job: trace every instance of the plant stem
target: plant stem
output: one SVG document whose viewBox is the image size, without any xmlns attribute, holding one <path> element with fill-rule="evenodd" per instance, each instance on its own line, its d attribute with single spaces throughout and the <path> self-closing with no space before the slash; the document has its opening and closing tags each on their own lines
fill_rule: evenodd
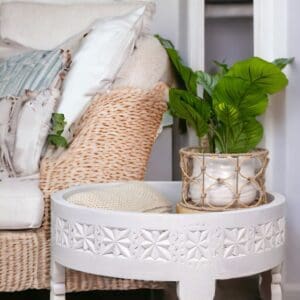
<svg viewBox="0 0 300 300">
<path fill-rule="evenodd" d="M 214 146 L 214 148 L 212 152 L 216 153 L 216 147 L 215 149 L 216 145 L 215 140 L 217 137 L 217 141 L 218 140 L 221 147 L 220 151 L 224 153 L 225 153 L 226 149 L 226 144 L 223 139 L 222 137 L 215 128 L 214 125 L 210 124 L 209 127 L 210 129 L 213 133 L 212 137 L 213 141 L 212 143 Z"/>
</svg>

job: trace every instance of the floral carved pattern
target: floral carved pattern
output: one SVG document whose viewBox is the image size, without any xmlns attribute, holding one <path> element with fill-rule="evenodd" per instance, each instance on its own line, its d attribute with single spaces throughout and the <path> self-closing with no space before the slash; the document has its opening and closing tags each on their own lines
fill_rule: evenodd
<svg viewBox="0 0 300 300">
<path fill-rule="evenodd" d="M 281 219 L 274 223 L 273 228 L 274 242 L 273 240 L 274 245 L 278 247 L 279 246 L 283 244 L 284 244 L 285 238 L 285 221 L 282 217 Z"/>
<path fill-rule="evenodd" d="M 259 225 L 255 229 L 255 252 L 259 253 L 260 252 L 264 252 L 269 250 L 275 247 L 277 247 L 283 244 L 285 239 L 285 222 L 283 218 L 282 218 L 278 220 L 277 221 Z"/>
<path fill-rule="evenodd" d="M 231 229 L 225 229 L 224 232 L 224 257 L 230 257 L 243 256 L 247 254 L 247 252 L 249 240 L 248 230 L 245 228 L 233 228 Z"/>
<path fill-rule="evenodd" d="M 70 232 L 69 227 L 70 227 L 67 221 L 63 219 L 59 218 L 57 218 L 56 221 L 56 244 L 60 246 L 69 248 L 70 246 L 70 238 L 69 240 Z"/>
<path fill-rule="evenodd" d="M 170 244 L 169 237 L 170 233 L 168 231 L 148 230 L 142 230 L 142 234 L 143 240 L 141 243 L 141 245 L 143 249 L 141 257 L 142 259 L 157 260 L 170 261 L 171 259 L 171 254 L 169 250 Z"/>
<path fill-rule="evenodd" d="M 285 220 L 282 218 L 252 227 L 206 229 L 202 227 L 196 228 L 183 228 L 175 231 L 163 230 L 118 228 L 98 225 L 76 223 L 70 224 L 67 220 L 57 217 L 55 223 L 55 242 L 57 246 L 65 248 L 71 248 L 77 251 L 82 251 L 104 256 L 113 257 L 117 257 L 123 259 L 131 259 L 159 261 L 165 262 L 172 261 L 176 261 L 183 263 L 197 264 L 207 261 L 212 257 L 216 257 L 220 256 L 229 259 L 246 255 L 270 251 L 271 249 L 282 246 L 285 240 Z"/>
<path fill-rule="evenodd" d="M 95 238 L 96 240 L 95 231 L 95 227 L 92 225 L 76 223 L 72 226 L 71 236 L 73 248 L 76 249 L 94 253 L 96 253 L 96 245 Z"/>
<path fill-rule="evenodd" d="M 123 229 L 115 228 L 103 227 L 101 231 L 102 235 L 101 241 L 102 249 L 101 253 L 106 256 L 117 256 L 125 258 L 125 257 L 129 257 L 131 256 L 130 249 L 131 242 L 129 237 L 130 233 L 131 232 L 127 229 Z"/>
<path fill-rule="evenodd" d="M 208 230 L 204 230 L 202 231 L 198 230 L 194 230 L 187 233 L 187 240 L 186 244 L 187 254 L 187 260 L 192 262 L 193 261 L 203 261 L 208 260 L 209 256 L 209 234 Z"/>
</svg>

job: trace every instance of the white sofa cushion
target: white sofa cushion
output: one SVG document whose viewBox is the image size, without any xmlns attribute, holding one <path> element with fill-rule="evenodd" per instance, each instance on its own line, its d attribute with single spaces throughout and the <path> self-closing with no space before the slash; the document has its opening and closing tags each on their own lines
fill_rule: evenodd
<svg viewBox="0 0 300 300">
<path fill-rule="evenodd" d="M 124 62 L 132 52 L 135 43 L 143 27 L 143 18 L 146 7 L 142 7 L 126 15 L 119 17 L 100 19 L 95 23 L 76 54 L 73 59 L 71 69 L 64 83 L 62 98 L 57 110 L 58 113 L 64 114 L 67 122 L 65 129 L 66 131 L 79 117 L 89 103 L 92 95 L 98 92 L 107 90 L 111 85 Z"/>
<path fill-rule="evenodd" d="M 42 222 L 44 210 L 44 206 L 43 195 L 39 188 L 39 179 L 35 178 L 11 178 L 0 182 L 0 229 L 4 230 L 17 229 L 24 229 L 39 228 Z"/>
<path fill-rule="evenodd" d="M 143 20 L 145 31 L 148 27 L 155 10 L 155 6 L 153 3 L 137 2 L 131 3 L 102 3 L 98 4 L 86 3 L 68 5 L 60 4 L 24 3 L 6 3 L 2 4 L 0 12 L 0 18 L 1 22 L 0 29 L 0 35 L 2 39 L 10 40 L 31 48 L 37 49 L 48 50 L 53 49 L 62 43 L 67 39 L 79 33 L 84 29 L 91 25 L 94 21 L 100 18 L 119 16 L 126 14 L 139 7 L 146 5 L 146 9 L 145 16 Z"/>
</svg>

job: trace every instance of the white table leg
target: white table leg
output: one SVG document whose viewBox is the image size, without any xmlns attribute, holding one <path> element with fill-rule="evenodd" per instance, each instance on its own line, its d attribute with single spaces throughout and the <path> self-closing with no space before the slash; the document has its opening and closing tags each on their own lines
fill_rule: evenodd
<svg viewBox="0 0 300 300">
<path fill-rule="evenodd" d="M 179 300 L 212 300 L 214 299 L 215 291 L 215 281 L 213 278 L 207 277 L 201 277 L 191 278 L 187 273 L 187 278 L 177 283 L 177 293 Z"/>
<path fill-rule="evenodd" d="M 55 262 L 52 262 L 51 267 L 51 281 L 50 300 L 65 300 L 65 268 L 61 265 Z"/>
<path fill-rule="evenodd" d="M 274 300 L 281 300 L 283 299 L 281 282 L 282 282 L 281 267 L 281 265 L 272 270 L 272 274 L 271 291 L 271 299 Z"/>
</svg>

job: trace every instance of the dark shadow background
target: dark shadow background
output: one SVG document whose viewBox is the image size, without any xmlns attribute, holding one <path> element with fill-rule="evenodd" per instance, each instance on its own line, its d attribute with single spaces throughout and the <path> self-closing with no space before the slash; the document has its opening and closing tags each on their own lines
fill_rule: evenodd
<svg viewBox="0 0 300 300">
<path fill-rule="evenodd" d="M 67 300 L 175 300 L 175 284 L 169 289 L 171 290 L 165 292 L 161 290 L 143 290 L 121 291 L 98 291 L 88 292 L 68 293 L 66 299 Z M 232 280 L 217 281 L 215 300 L 264 300 L 259 297 L 258 282 L 258 276 L 249 277 Z M 30 290 L 28 291 L 13 293 L 0 293 L 0 300 L 50 300 L 49 290 Z M 196 297 L 195 300 L 203 300 Z"/>
</svg>

